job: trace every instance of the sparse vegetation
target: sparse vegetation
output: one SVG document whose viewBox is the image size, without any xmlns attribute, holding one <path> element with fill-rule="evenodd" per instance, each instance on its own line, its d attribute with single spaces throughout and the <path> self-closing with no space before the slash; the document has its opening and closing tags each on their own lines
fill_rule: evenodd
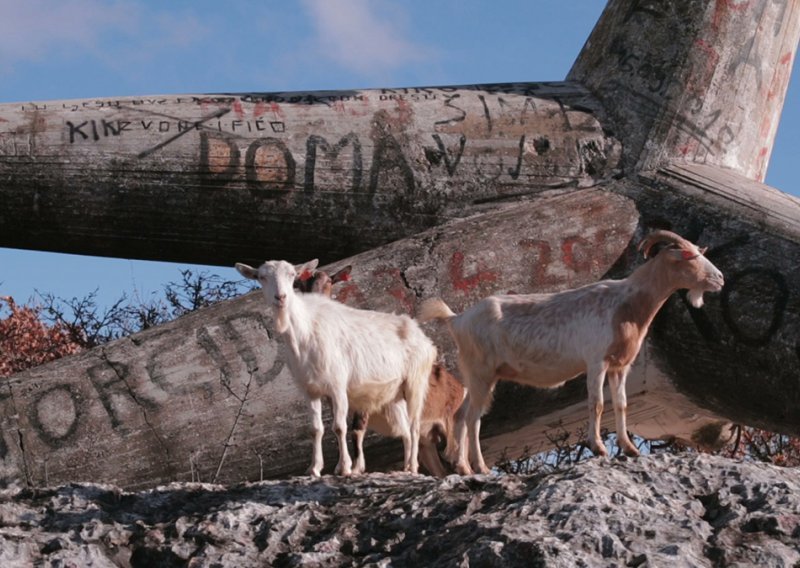
<svg viewBox="0 0 800 568">
<path fill-rule="evenodd" d="M 747 426 L 735 425 L 730 439 L 727 444 L 717 450 L 704 452 L 710 454 L 761 462 L 786 467 L 800 467 L 800 439 Z M 543 452 L 535 452 L 526 447 L 516 456 L 502 455 L 495 468 L 502 472 L 516 474 L 530 474 L 547 472 L 569 467 L 582 461 L 592 458 L 593 454 L 584 442 L 573 444 L 570 440 L 584 438 L 586 433 L 578 431 L 574 436 L 562 428 L 546 434 L 553 448 Z M 683 452 L 696 452 L 697 450 L 677 440 L 647 440 L 631 433 L 631 438 L 642 455 L 662 453 L 677 454 Z M 614 434 L 603 429 L 601 436 L 610 456 L 616 457 L 622 455 Z"/>
<path fill-rule="evenodd" d="M 96 290 L 82 298 L 64 299 L 48 293 L 40 294 L 42 318 L 47 322 L 67 330 L 73 341 L 86 348 L 90 348 L 167 322 L 185 314 L 221 301 L 233 298 L 253 289 L 251 285 L 241 280 L 231 281 L 205 271 L 197 272 L 186 269 L 180 271 L 180 281 L 166 283 L 162 294 L 156 293 L 144 298 L 137 294 L 130 298 L 124 294 L 112 306 L 104 308 L 98 305 Z"/>
<path fill-rule="evenodd" d="M 83 346 L 74 340 L 69 330 L 62 324 L 47 324 L 41 320 L 41 309 L 28 306 L 18 306 L 11 297 L 0 297 L 0 377 L 4 377 L 23 370 L 78 352 Z"/>
</svg>

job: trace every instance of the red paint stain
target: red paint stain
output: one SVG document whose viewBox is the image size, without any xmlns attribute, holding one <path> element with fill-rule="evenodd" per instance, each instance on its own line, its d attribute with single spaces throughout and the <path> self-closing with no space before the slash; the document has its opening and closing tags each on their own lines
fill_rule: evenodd
<svg viewBox="0 0 800 568">
<path fill-rule="evenodd" d="M 732 0 L 717 0 L 715 6 L 712 25 L 715 30 L 719 28 L 723 21 L 728 18 L 730 12 L 744 12 L 751 6 L 751 0 L 746 0 L 737 3 Z"/>
<path fill-rule="evenodd" d="M 335 299 L 340 302 L 355 307 L 361 307 L 365 305 L 363 294 L 356 284 L 351 283 L 345 286 L 341 287 L 335 295 Z"/>
<path fill-rule="evenodd" d="M 377 278 L 388 277 L 392 280 L 393 284 L 387 289 L 388 294 L 396 299 L 402 307 L 404 312 L 411 314 L 414 310 L 414 300 L 408 291 L 403 280 L 399 269 L 395 268 L 378 268 L 373 271 L 373 276 Z"/>
<path fill-rule="evenodd" d="M 772 100 L 777 97 L 780 93 L 785 93 L 789 79 L 789 72 L 791 68 L 789 64 L 792 58 L 792 52 L 787 52 L 780 58 L 780 64 L 774 72 L 767 94 L 767 99 Z"/>
<path fill-rule="evenodd" d="M 576 272 L 585 272 L 591 269 L 593 261 L 591 251 L 594 246 L 585 237 L 576 236 L 566 238 L 562 243 L 562 258 L 566 266 L 572 269 Z"/>
<path fill-rule="evenodd" d="M 771 126 L 771 120 L 769 116 L 765 116 L 762 120 L 759 133 L 762 139 L 768 137 L 770 132 Z"/>
<path fill-rule="evenodd" d="M 273 102 L 271 103 L 270 104 L 270 110 L 276 118 L 282 118 L 284 117 L 284 113 L 281 107 L 278 103 Z"/>
<path fill-rule="evenodd" d="M 707 57 L 713 61 L 715 66 L 719 59 L 719 55 L 717 51 L 712 44 L 702 39 L 697 39 L 695 44 Z"/>
<path fill-rule="evenodd" d="M 238 119 L 243 119 L 245 113 L 242 105 L 241 101 L 238 100 L 233 102 L 233 109 Z"/>
<path fill-rule="evenodd" d="M 531 260 L 532 268 L 531 273 L 530 284 L 535 287 L 539 287 L 549 285 L 555 283 L 556 279 L 548 275 L 547 272 L 552 260 L 552 249 L 549 243 L 543 240 L 528 239 L 524 239 L 518 243 L 521 247 L 530 251 L 535 255 Z"/>
<path fill-rule="evenodd" d="M 762 158 L 766 157 L 767 153 L 768 155 L 769 149 L 766 147 L 762 147 L 759 153 L 759 157 Z"/>
<path fill-rule="evenodd" d="M 493 282 L 497 280 L 497 275 L 494 271 L 483 270 L 479 268 L 477 272 L 469 276 L 464 276 L 464 254 L 458 251 L 451 256 L 449 268 L 449 276 L 454 289 L 467 293 L 484 282 Z"/>
<path fill-rule="evenodd" d="M 694 46 L 698 52 L 698 56 L 694 58 L 695 63 L 694 67 L 687 78 L 686 89 L 698 97 L 703 97 L 712 81 L 714 75 L 719 62 L 719 55 L 717 51 L 711 43 L 703 39 L 699 39 L 694 42 Z"/>
<path fill-rule="evenodd" d="M 267 112 L 267 104 L 263 101 L 258 101 L 254 107 L 253 113 L 255 118 L 259 118 L 260 117 Z"/>
</svg>

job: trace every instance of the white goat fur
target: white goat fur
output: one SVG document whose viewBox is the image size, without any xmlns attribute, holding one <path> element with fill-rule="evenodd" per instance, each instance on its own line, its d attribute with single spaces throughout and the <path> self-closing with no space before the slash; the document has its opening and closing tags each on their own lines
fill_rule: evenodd
<svg viewBox="0 0 800 568">
<path fill-rule="evenodd" d="M 386 413 L 399 426 L 404 445 L 404 465 L 406 471 L 417 472 L 420 422 L 430 372 L 436 357 L 436 349 L 414 320 L 406 316 L 352 308 L 319 294 L 295 294 L 293 283 L 297 275 L 316 268 L 317 260 L 296 267 L 284 261 L 267 261 L 257 269 L 237 263 L 236 268 L 245 277 L 258 280 L 268 304 L 272 307 L 277 331 L 282 335 L 288 347 L 287 362 L 295 381 L 309 399 L 312 417 L 313 453 L 309 474 L 319 476 L 323 468 L 322 443 L 323 429 L 321 399 L 325 397 L 331 399 L 334 429 L 339 445 L 339 461 L 335 470 L 338 474 L 351 475 L 352 463 L 346 443 L 348 404 L 358 411 Z"/>
<path fill-rule="evenodd" d="M 454 436 L 455 414 L 464 399 L 465 391 L 460 382 L 441 365 L 435 363 L 429 377 L 427 394 L 420 422 L 419 457 L 420 464 L 432 475 L 443 478 L 448 472 L 440 458 L 437 446 L 442 437 L 446 442 L 445 454 L 450 461 L 455 457 L 455 443 Z M 392 416 L 385 416 L 381 413 L 372 415 L 356 411 L 353 418 L 352 429 L 352 436 L 355 449 L 355 461 L 352 473 L 362 473 L 366 469 L 363 442 L 367 427 L 384 436 L 395 437 L 402 436 L 403 430 L 390 422 Z M 352 267 L 349 265 L 331 275 L 322 270 L 315 270 L 312 275 L 307 273 L 295 281 L 294 288 L 306 293 L 317 293 L 331 297 L 335 283 L 348 280 Z"/>
<path fill-rule="evenodd" d="M 607 374 L 615 413 L 618 443 L 627 455 L 639 454 L 627 435 L 625 382 L 627 374 L 639 350 L 653 317 L 670 295 L 680 289 L 689 289 L 688 298 L 695 307 L 702 307 L 704 291 L 719 291 L 724 283 L 722 273 L 702 255 L 706 251 L 670 231 L 655 231 L 639 244 L 646 258 L 655 243 L 665 242 L 669 245 L 623 280 L 606 280 L 575 289 L 553 294 L 498 295 L 485 298 L 458 316 L 440 299 L 427 300 L 421 307 L 419 320 L 445 319 L 459 350 L 459 368 L 468 394 L 457 416 L 456 432 L 457 454 L 456 470 L 464 475 L 473 471 L 488 472 L 480 447 L 479 439 L 481 415 L 488 409 L 495 384 L 501 379 L 544 388 L 555 387 L 586 372 L 589 410 L 589 445 L 596 454 L 607 454 L 600 435 L 600 420 L 603 407 L 603 385 Z"/>
</svg>

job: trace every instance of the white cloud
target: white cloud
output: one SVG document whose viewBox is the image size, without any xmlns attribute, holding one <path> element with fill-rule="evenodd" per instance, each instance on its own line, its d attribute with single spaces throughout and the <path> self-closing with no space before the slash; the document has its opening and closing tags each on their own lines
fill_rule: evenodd
<svg viewBox="0 0 800 568">
<path fill-rule="evenodd" d="M 372 73 L 420 61 L 430 56 L 427 49 L 414 43 L 405 37 L 402 24 L 404 16 L 397 7 L 385 2 L 379 2 L 367 0 L 304 0 L 304 4 L 311 16 L 318 34 L 318 46 L 323 56 L 347 69 L 362 73 Z M 382 13 L 377 9 L 384 9 Z"/>
<path fill-rule="evenodd" d="M 52 56 L 73 56 L 83 51 L 98 60 L 112 66 L 118 62 L 154 57 L 168 49 L 187 49 L 206 34 L 207 28 L 190 12 L 176 13 L 170 10 L 149 9 L 136 0 L 119 0 L 115 2 L 100 0 L 0 0 L 0 69 L 9 69 L 29 61 L 36 61 Z"/>
<path fill-rule="evenodd" d="M 39 59 L 64 49 L 77 47 L 88 49 L 94 46 L 101 35 L 124 28 L 133 16 L 130 6 L 122 3 L 110 3 L 99 0 L 24 0 L 0 0 L 0 62 L 9 65 L 25 61 Z"/>
</svg>

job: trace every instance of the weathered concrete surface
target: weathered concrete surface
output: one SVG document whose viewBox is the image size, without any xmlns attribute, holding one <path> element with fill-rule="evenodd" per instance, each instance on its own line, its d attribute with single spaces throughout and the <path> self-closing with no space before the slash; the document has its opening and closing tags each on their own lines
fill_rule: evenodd
<svg viewBox="0 0 800 568">
<path fill-rule="evenodd" d="M 615 175 L 621 145 L 601 127 L 600 106 L 580 85 L 567 83 L 523 83 L 515 84 L 325 92 L 166 96 L 0 104 L 0 246 L 99 255 L 224 265 L 281 257 L 297 260 L 316 257 L 327 263 L 402 238 L 475 210 L 475 204 L 546 191 L 553 188 L 593 186 Z"/>
<path fill-rule="evenodd" d="M 758 0 L 743 2 L 724 0 L 684 0 L 677 2 L 644 2 L 640 0 L 610 1 L 567 78 L 584 85 L 600 98 L 614 125 L 607 125 L 624 143 L 624 167 L 628 170 L 650 170 L 675 161 L 710 164 L 730 169 L 757 181 L 764 180 L 800 35 L 800 3 L 796 0 Z"/>
<path fill-rule="evenodd" d="M 328 477 L 318 480 L 303 478 L 226 487 L 196 484 L 174 484 L 131 494 L 109 485 L 72 485 L 34 490 L 6 490 L 0 493 L 0 562 L 5 566 L 61 565 L 96 566 L 379 566 L 388 565 L 453 566 L 796 566 L 800 559 L 800 471 L 703 455 L 647 456 L 625 461 L 595 459 L 568 470 L 537 476 L 486 476 L 435 478 L 377 474 L 351 479 Z"/>
</svg>

